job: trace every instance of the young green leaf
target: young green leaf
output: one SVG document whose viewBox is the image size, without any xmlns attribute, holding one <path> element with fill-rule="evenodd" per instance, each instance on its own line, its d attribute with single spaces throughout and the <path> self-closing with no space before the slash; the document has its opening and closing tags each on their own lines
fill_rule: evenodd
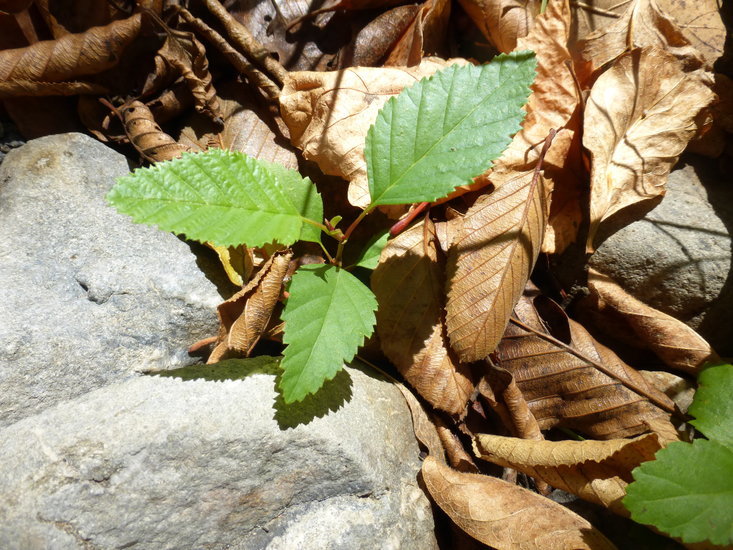
<svg viewBox="0 0 733 550">
<path fill-rule="evenodd" d="M 655 460 L 642 464 L 632 472 L 635 481 L 627 487 L 627 494 L 623 502 L 636 522 L 654 525 L 661 530 L 688 543 L 708 541 L 718 545 L 733 545 L 733 522 L 730 517 L 733 506 L 733 421 L 730 402 L 733 379 L 733 365 L 717 365 L 704 369 L 699 378 L 700 386 L 689 412 L 699 417 L 693 422 L 710 440 L 699 439 L 691 443 L 675 442 L 657 453 Z"/>
<path fill-rule="evenodd" d="M 280 383 L 285 403 L 302 400 L 307 394 L 316 392 L 326 380 L 332 379 L 346 361 L 351 361 L 365 337 L 371 336 L 375 322 L 376 299 L 370 290 L 354 276 L 344 269 L 332 265 L 311 264 L 301 266 L 293 276 L 289 291 L 290 295 L 281 316 L 285 323 L 283 342 L 287 344 L 281 365 L 284 371 Z"/>
<path fill-rule="evenodd" d="M 221 246 L 240 245 L 261 246 L 273 240 L 287 246 L 299 240 L 320 242 L 320 229 L 312 224 L 322 223 L 323 209 L 321 198 L 312 182 L 297 172 L 276 164 L 252 158 L 242 153 L 211 149 L 204 153 L 184 154 L 181 158 L 140 169 L 120 179 L 107 196 L 109 203 L 122 213 L 130 215 L 135 222 L 156 225 L 161 229 L 185 235 L 189 239 L 212 242 Z"/>
<path fill-rule="evenodd" d="M 470 183 L 472 179 L 492 166 L 492 162 L 501 155 L 519 129 L 525 113 L 522 109 L 528 98 L 535 73 L 536 62 L 533 52 L 516 52 L 498 56 L 488 65 L 453 65 L 415 84 L 387 102 L 367 134 L 365 152 L 372 205 L 396 204 L 431 201 L 448 194 L 457 186 Z"/>
<path fill-rule="evenodd" d="M 366 244 L 354 265 L 358 267 L 361 267 L 369 269 L 375 269 L 379 262 L 380 254 L 386 245 L 389 238 L 389 229 L 385 229 L 376 233 Z"/>
</svg>

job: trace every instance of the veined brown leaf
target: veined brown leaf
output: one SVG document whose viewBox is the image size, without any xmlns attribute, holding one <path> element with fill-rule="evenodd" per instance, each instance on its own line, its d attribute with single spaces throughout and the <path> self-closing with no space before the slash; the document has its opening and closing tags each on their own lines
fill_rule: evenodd
<svg viewBox="0 0 733 550">
<path fill-rule="evenodd" d="M 610 350 L 593 339 L 582 326 L 569 319 L 554 302 L 530 290 L 518 303 L 511 322 L 497 351 L 501 366 L 512 373 L 542 430 L 558 427 L 566 427 L 596 439 L 611 439 L 634 436 L 650 431 L 650 422 L 659 420 L 654 429 L 665 439 L 676 439 L 676 432 L 669 420 L 669 413 L 674 410 L 674 404 L 668 397 L 646 381 L 637 371 L 624 363 Z"/>
<path fill-rule="evenodd" d="M 437 242 L 433 223 L 428 219 L 413 226 L 388 242 L 381 254 L 379 263 L 372 275 L 372 288 L 378 300 L 377 329 L 384 353 L 395 365 L 408 382 L 433 406 L 452 414 L 462 413 L 473 390 L 470 370 L 454 361 L 448 349 L 443 320 L 443 270 L 436 251 Z"/>
<path fill-rule="evenodd" d="M 513 468 L 547 483 L 554 487 L 574 494 L 586 500 L 606 507 L 619 515 L 628 516 L 628 512 L 621 502 L 627 484 L 632 481 L 631 470 L 646 461 L 653 460 L 655 453 L 663 446 L 657 434 L 651 433 L 632 439 L 617 439 L 605 441 L 538 441 L 484 434 L 478 434 L 474 439 L 474 452 L 479 457 L 504 467 Z"/>
<path fill-rule="evenodd" d="M 508 550 L 586 549 L 599 550 L 615 549 L 614 545 L 609 541 L 587 521 L 561 505 L 537 494 L 494 477 L 456 471 L 429 456 L 423 463 L 421 474 L 430 495 L 437 505 L 462 529 L 474 538 L 493 547 Z"/>
<path fill-rule="evenodd" d="M 165 161 L 180 157 L 183 153 L 189 151 L 188 147 L 177 142 L 160 128 L 156 122 L 152 113 L 146 105 L 139 101 L 132 101 L 121 107 L 124 130 L 130 142 L 145 159 L 151 162 Z"/>
<path fill-rule="evenodd" d="M 658 4 L 665 13 L 672 17 L 692 44 L 703 56 L 710 68 L 716 61 L 723 54 L 726 37 L 726 26 L 723 20 L 719 0 L 697 0 L 693 2 L 682 0 L 658 0 Z"/>
<path fill-rule="evenodd" d="M 415 18 L 402 36 L 396 43 L 389 54 L 384 64 L 386 66 L 414 66 L 420 63 L 424 54 L 433 55 L 444 49 L 451 9 L 451 2 L 447 0 L 429 0 L 421 4 Z"/>
<path fill-rule="evenodd" d="M 275 253 L 261 268 L 248 284 L 239 292 L 218 306 L 218 313 L 221 325 L 216 345 L 208 361 L 209 364 L 225 359 L 231 352 L 247 357 L 266 329 L 281 292 L 283 281 L 293 255 L 290 251 Z"/>
<path fill-rule="evenodd" d="M 478 389 L 480 394 L 488 401 L 490 406 L 495 410 L 511 433 L 520 438 L 538 440 L 544 439 L 537 421 L 530 409 L 512 374 L 505 369 L 489 364 L 489 371 L 479 384 Z"/>
<path fill-rule="evenodd" d="M 451 346 L 463 362 L 470 362 L 484 359 L 496 348 L 508 323 L 512 309 L 520 297 L 540 250 L 548 215 L 548 193 L 543 176 L 531 170 L 519 174 L 492 193 L 479 198 L 463 219 L 463 227 L 448 254 L 448 293 L 446 323 Z"/>
<path fill-rule="evenodd" d="M 677 159 L 698 129 L 697 114 L 713 101 L 714 95 L 701 71 L 689 74 L 683 72 L 678 61 L 670 54 L 660 49 L 647 47 L 624 54 L 595 82 L 586 105 L 583 144 L 591 153 L 592 160 L 590 216 L 591 223 L 587 244 L 588 251 L 593 251 L 593 240 L 601 223 L 619 211 L 638 202 L 661 197 L 665 191 L 666 178 Z"/>
<path fill-rule="evenodd" d="M 600 311 L 610 314 L 615 318 L 621 318 L 639 341 L 656 354 L 670 368 L 697 375 L 701 367 L 707 362 L 719 360 L 717 355 L 706 341 L 692 329 L 682 322 L 645 304 L 628 293 L 609 277 L 593 269 L 589 269 L 588 286 L 592 295 L 597 298 Z"/>
</svg>

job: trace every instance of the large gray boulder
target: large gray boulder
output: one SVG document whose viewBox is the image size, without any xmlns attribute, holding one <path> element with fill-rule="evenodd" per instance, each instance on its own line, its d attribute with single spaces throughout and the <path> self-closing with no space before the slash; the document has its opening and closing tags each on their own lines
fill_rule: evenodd
<svg viewBox="0 0 733 550">
<path fill-rule="evenodd" d="M 686 322 L 706 337 L 720 354 L 729 355 L 733 353 L 733 325 L 730 321 L 730 312 L 733 307 L 733 280 L 731 276 L 731 233 L 733 229 L 733 182 L 717 173 L 708 158 L 691 164 L 682 164 L 670 174 L 667 185 L 667 192 L 662 202 L 642 219 L 624 227 L 605 241 L 591 258 L 591 265 L 615 279 L 625 289 L 646 303 Z"/>
<path fill-rule="evenodd" d="M 189 375 L 197 369 L 189 366 L 187 380 L 148 376 L 119 382 L 46 410 L 0 431 L 0 544 L 4 550 L 47 548 L 58 550 L 87 548 L 176 549 L 276 549 L 280 550 L 437 549 L 429 502 L 418 486 L 419 450 L 411 428 L 410 412 L 398 389 L 360 367 L 344 370 L 320 392 L 299 406 L 284 406 L 275 392 L 274 365 L 251 369 L 234 367 L 220 376 L 240 379 L 213 381 Z M 201 367 L 201 372 L 216 372 L 210 367 Z"/>
<path fill-rule="evenodd" d="M 189 246 L 171 234 L 134 223 L 105 204 L 105 195 L 118 177 L 130 172 L 125 156 L 83 134 L 66 134 L 37 139 L 9 153 L 0 167 L 0 426 L 9 424 L 65 400 L 147 370 L 173 368 L 195 362 L 187 353 L 188 345 L 217 332 L 215 307 L 220 298 L 215 286 L 203 275 Z"/>
</svg>

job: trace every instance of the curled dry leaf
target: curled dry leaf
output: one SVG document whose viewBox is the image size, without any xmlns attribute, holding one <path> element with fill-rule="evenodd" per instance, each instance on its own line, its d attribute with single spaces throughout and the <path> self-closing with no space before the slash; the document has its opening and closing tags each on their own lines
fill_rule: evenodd
<svg viewBox="0 0 733 550">
<path fill-rule="evenodd" d="M 448 459 L 448 464 L 453 468 L 460 471 L 478 473 L 479 470 L 470 454 L 465 449 L 460 439 L 455 431 L 450 429 L 445 423 L 437 414 L 433 414 L 432 419 Z"/>
<path fill-rule="evenodd" d="M 449 0 L 427 0 L 420 5 L 418 11 L 406 31 L 394 45 L 386 59 L 384 66 L 414 66 L 420 63 L 424 54 L 436 54 L 443 50 L 444 42 L 446 38 L 451 5 Z"/>
<path fill-rule="evenodd" d="M 689 141 L 698 131 L 697 114 L 714 100 L 714 95 L 706 81 L 705 73 L 699 71 L 689 74 L 683 72 L 678 61 L 671 54 L 656 48 L 641 48 L 624 54 L 615 61 L 611 68 L 601 75 L 593 86 L 586 105 L 583 144 L 591 153 L 592 160 L 590 216 L 591 223 L 587 244 L 588 251 L 593 251 L 593 241 L 601 223 L 620 210 L 640 202 L 661 197 L 665 191 L 666 177 Z"/>
<path fill-rule="evenodd" d="M 150 109 L 140 101 L 132 101 L 121 108 L 121 114 L 126 135 L 137 151 L 147 160 L 151 162 L 158 162 L 177 158 L 190 149 L 185 145 L 180 144 L 162 130 L 156 122 Z"/>
<path fill-rule="evenodd" d="M 579 64 L 584 69 L 579 78 L 584 83 L 588 83 L 591 74 L 618 57 L 631 48 L 653 46 L 665 50 L 675 56 L 682 64 L 686 72 L 700 68 L 704 63 L 700 54 L 691 44 L 674 21 L 662 12 L 656 0 L 636 0 L 629 4 L 622 16 L 609 25 L 583 39 L 576 46 L 587 65 Z"/>
<path fill-rule="evenodd" d="M 655 453 L 663 447 L 657 434 L 651 433 L 632 439 L 617 439 L 605 441 L 535 441 L 494 435 L 480 434 L 474 438 L 474 452 L 479 457 L 504 467 L 512 468 L 546 482 L 554 487 L 574 494 L 585 500 L 607 507 L 613 512 L 625 516 L 629 515 L 620 500 L 625 496 L 625 488 L 632 480 L 631 471 L 645 461 L 653 460 Z"/>
<path fill-rule="evenodd" d="M 6 92 L 11 91 L 14 82 L 18 83 L 18 92 L 31 96 L 28 83 L 37 82 L 39 91 L 43 89 L 43 83 L 57 83 L 88 75 L 94 75 L 113 67 L 118 63 L 125 49 L 140 34 L 141 22 L 141 14 L 136 14 L 128 18 L 100 27 L 95 27 L 83 33 L 66 35 L 56 40 L 41 41 L 26 47 L 0 51 L 0 82 L 5 83 Z"/>
<path fill-rule="evenodd" d="M 380 66 L 382 60 L 386 59 L 389 54 L 412 26 L 418 13 L 421 9 L 419 5 L 410 5 L 397 6 L 379 15 L 359 31 L 352 43 L 342 54 L 344 58 L 349 60 L 352 66 Z"/>
<path fill-rule="evenodd" d="M 686 413 L 693 400 L 695 392 L 695 383 L 689 380 L 668 372 L 662 371 L 640 371 L 640 373 L 652 385 L 672 399 L 679 410 L 684 414 Z"/>
<path fill-rule="evenodd" d="M 537 421 L 530 409 L 512 374 L 503 368 L 489 364 L 489 374 L 483 378 L 478 387 L 480 394 L 488 401 L 490 406 L 497 412 L 508 429 L 517 437 L 524 439 L 540 440 L 544 439 Z"/>
<path fill-rule="evenodd" d="M 507 53 L 515 49 L 518 39 L 527 35 L 533 25 L 535 18 L 540 12 L 541 0 L 459 0 L 461 5 L 484 35 L 500 52 Z"/>
<path fill-rule="evenodd" d="M 463 362 L 470 362 L 483 359 L 493 352 L 502 337 L 513 308 L 520 296 L 539 253 L 547 221 L 548 205 L 548 190 L 543 177 L 532 170 L 519 174 L 492 193 L 479 198 L 463 217 L 463 226 L 448 254 L 447 307 L 446 327 L 452 348 Z"/>
<path fill-rule="evenodd" d="M 589 549 L 596 550 L 608 550 L 615 549 L 614 545 L 609 541 L 587 521 L 561 505 L 537 494 L 493 477 L 456 471 L 429 456 L 424 462 L 421 473 L 429 494 L 438 506 L 462 529 L 474 538 L 493 547 L 505 550 Z"/>
<path fill-rule="evenodd" d="M 250 279 L 254 266 L 254 258 L 252 250 L 244 245 L 226 247 L 207 242 L 206 245 L 216 252 L 228 278 L 235 286 L 242 287 Z"/>
<path fill-rule="evenodd" d="M 433 406 L 452 414 L 462 414 L 473 390 L 470 370 L 454 361 L 448 349 L 443 320 L 443 269 L 436 250 L 437 243 L 433 223 L 428 219 L 415 225 L 388 242 L 381 254 L 379 263 L 372 275 L 372 288 L 378 300 L 377 328 L 383 351 L 417 392 Z"/>
<path fill-rule="evenodd" d="M 567 317 L 556 303 L 531 291 L 518 302 L 511 322 L 497 351 L 501 366 L 512 373 L 541 429 L 546 430 L 555 427 L 566 427 L 598 440 L 635 436 L 649 431 L 649 421 L 659 419 L 661 423 L 656 425 L 665 439 L 676 439 L 676 433 L 669 420 L 669 412 L 674 411 L 674 404 L 669 398 L 646 381 L 636 370 L 622 362 L 613 352 L 593 339 L 584 328 Z"/>
<path fill-rule="evenodd" d="M 391 96 L 396 95 L 404 88 L 448 65 L 447 61 L 436 59 L 425 59 L 415 68 L 379 68 L 357 67 L 334 72 L 292 72 L 288 74 L 280 98 L 280 106 L 283 119 L 289 128 L 292 143 L 302 150 L 305 159 L 315 161 L 324 173 L 344 178 L 350 182 L 348 196 L 351 204 L 364 208 L 370 203 L 364 154 L 364 141 L 369 128 L 376 118 L 378 111 Z"/>
<path fill-rule="evenodd" d="M 231 352 L 247 356 L 259 340 L 269 323 L 274 308 L 280 296 L 284 279 L 293 255 L 289 252 L 276 252 L 262 267 L 247 285 L 239 292 L 218 306 L 218 313 L 221 325 L 216 345 L 208 361 L 209 365 L 226 358 Z"/>
<path fill-rule="evenodd" d="M 597 301 L 597 306 L 601 313 L 605 313 L 616 319 L 622 319 L 637 341 L 655 353 L 670 368 L 697 375 L 704 364 L 708 362 L 719 360 L 717 355 L 706 341 L 692 329 L 682 322 L 645 304 L 628 293 L 609 277 L 591 268 L 588 277 L 588 288 Z"/>
</svg>

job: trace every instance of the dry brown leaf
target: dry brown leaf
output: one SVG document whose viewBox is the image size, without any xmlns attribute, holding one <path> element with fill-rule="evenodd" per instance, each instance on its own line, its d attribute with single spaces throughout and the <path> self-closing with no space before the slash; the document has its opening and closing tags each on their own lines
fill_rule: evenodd
<svg viewBox="0 0 733 550">
<path fill-rule="evenodd" d="M 435 230 L 431 221 L 427 219 L 390 240 L 382 251 L 379 263 L 372 276 L 372 288 L 378 300 L 377 329 L 383 351 L 417 392 L 433 406 L 452 414 L 462 414 L 473 390 L 470 370 L 454 361 L 448 349 L 443 320 L 443 270 L 437 254 Z"/>
<path fill-rule="evenodd" d="M 575 430 L 588 437 L 605 440 L 639 435 L 649 431 L 651 420 L 660 419 L 657 430 L 666 439 L 676 439 L 676 433 L 669 420 L 669 413 L 674 410 L 673 402 L 649 383 L 635 370 L 624 363 L 610 350 L 593 339 L 582 326 L 569 319 L 554 302 L 530 289 L 515 307 L 514 318 L 524 326 L 511 322 L 497 351 L 501 366 L 512 373 L 523 395 L 542 430 L 563 427 Z"/>
<path fill-rule="evenodd" d="M 720 359 L 708 343 L 692 329 L 682 322 L 645 304 L 628 293 L 609 277 L 591 268 L 588 277 L 588 288 L 598 300 L 599 311 L 611 314 L 615 318 L 621 317 L 640 343 L 655 353 L 670 368 L 696 375 L 706 362 Z"/>
<path fill-rule="evenodd" d="M 577 48 L 587 65 L 580 64 L 585 68 L 579 79 L 586 84 L 590 79 L 590 75 L 631 48 L 654 46 L 674 55 L 683 65 L 685 72 L 700 68 L 704 63 L 700 54 L 691 44 L 674 21 L 662 12 L 656 0 L 635 0 L 628 7 L 621 17 L 606 27 L 593 33 L 578 43 Z"/>
<path fill-rule="evenodd" d="M 492 193 L 479 198 L 463 219 L 463 226 L 448 255 L 447 306 L 446 324 L 451 346 L 463 362 L 471 362 L 486 358 L 496 347 L 507 325 L 512 309 L 520 297 L 539 252 L 547 222 L 548 204 L 548 192 L 543 176 L 530 171 L 519 174 Z"/>
<path fill-rule="evenodd" d="M 695 383 L 691 381 L 671 373 L 663 371 L 640 371 L 640 374 L 652 385 L 672 399 L 679 410 L 685 415 L 688 409 L 691 404 L 695 394 L 696 388 Z"/>
<path fill-rule="evenodd" d="M 448 459 L 448 464 L 453 468 L 459 471 L 466 472 L 478 473 L 479 470 L 470 454 L 465 449 L 460 439 L 455 431 L 450 429 L 445 423 L 437 414 L 433 414 L 432 419 Z"/>
<path fill-rule="evenodd" d="M 87 75 L 94 75 L 115 66 L 119 61 L 126 47 L 137 38 L 141 27 L 141 14 L 136 14 L 126 19 L 114 22 L 102 27 L 95 27 L 83 33 L 67 35 L 57 40 L 48 40 L 39 42 L 27 47 L 0 51 L 0 80 L 10 86 L 16 81 L 25 88 L 29 82 L 59 82 Z M 23 93 L 28 93 L 26 88 Z"/>
<path fill-rule="evenodd" d="M 358 66 L 379 66 L 389 53 L 411 27 L 418 13 L 422 9 L 418 5 L 413 4 L 395 7 L 379 15 L 359 31 L 352 43 L 347 50 L 342 52 L 342 57 L 349 61 L 349 65 Z"/>
<path fill-rule="evenodd" d="M 489 372 L 478 386 L 479 392 L 489 403 L 500 416 L 509 432 L 522 439 L 540 440 L 544 439 L 537 421 L 530 409 L 512 374 L 505 369 L 496 366 L 489 363 Z"/>
<path fill-rule="evenodd" d="M 484 35 L 500 52 L 507 53 L 515 49 L 518 39 L 526 36 L 532 27 L 536 17 L 539 13 L 541 4 L 540 0 L 459 0 L 460 4 Z"/>
<path fill-rule="evenodd" d="M 293 253 L 288 251 L 275 253 L 262 267 L 247 285 L 239 292 L 218 306 L 218 313 L 221 325 L 216 345 L 207 363 L 215 363 L 227 357 L 231 352 L 247 356 L 261 337 L 269 322 L 274 308 L 280 296 L 284 278 L 287 272 Z"/>
<path fill-rule="evenodd" d="M 213 120 L 221 119 L 222 115 L 217 95 L 212 83 L 212 77 L 209 71 L 208 61 L 205 48 L 193 33 L 170 29 L 168 29 L 168 36 L 163 45 L 156 54 L 155 59 L 156 70 L 153 75 L 153 80 L 166 77 L 174 80 L 178 76 L 182 77 L 194 99 L 196 111 L 205 113 Z M 147 93 L 148 88 L 155 88 L 154 83 L 144 88 L 143 94 Z M 168 76 L 172 72 L 172 77 Z"/>
<path fill-rule="evenodd" d="M 324 173 L 341 177 L 350 182 L 348 195 L 351 204 L 364 208 L 370 203 L 364 155 L 364 141 L 369 128 L 376 118 L 377 112 L 391 96 L 396 95 L 404 88 L 433 73 L 453 62 L 466 62 L 460 60 L 446 61 L 438 59 L 425 58 L 416 68 L 373 68 L 357 67 L 334 72 L 290 72 L 279 98 L 282 116 L 290 131 L 292 143 L 302 150 L 305 158 L 316 162 Z"/>
<path fill-rule="evenodd" d="M 282 135 L 277 125 L 276 117 L 264 107 L 254 101 L 246 88 L 236 83 L 227 83 L 219 86 L 220 107 L 223 120 L 223 128 L 219 128 L 211 122 L 209 118 L 198 114 L 191 115 L 180 134 L 179 141 L 195 150 L 205 150 L 211 145 L 225 149 L 243 152 L 253 157 L 280 164 L 291 169 L 298 169 L 298 159 L 293 148 Z"/>
<path fill-rule="evenodd" d="M 689 141 L 698 131 L 696 115 L 714 100 L 714 96 L 702 72 L 684 73 L 678 62 L 671 54 L 655 48 L 641 48 L 620 56 L 609 69 L 599 77 L 592 89 L 586 105 L 583 144 L 591 153 L 592 160 L 590 222 L 587 250 L 593 251 L 593 241 L 601 223 L 620 210 L 643 201 L 661 197 L 665 193 L 666 177 Z"/>
<path fill-rule="evenodd" d="M 716 60 L 723 54 L 726 35 L 726 28 L 720 13 L 720 0 L 697 0 L 693 1 L 683 0 L 657 0 L 662 10 L 674 20 L 692 44 L 703 56 L 709 67 L 712 67 Z"/>
<path fill-rule="evenodd" d="M 656 434 L 652 433 L 632 439 L 617 439 L 605 441 L 547 441 L 527 440 L 496 435 L 480 434 L 474 438 L 474 452 L 479 457 L 504 467 L 512 468 L 546 482 L 554 487 L 574 494 L 585 500 L 601 505 L 620 515 L 628 516 L 628 512 L 621 502 L 627 485 L 632 480 L 631 471 L 645 461 L 653 460 L 656 452 L 663 446 Z"/>
<path fill-rule="evenodd" d="M 609 541 L 587 521 L 561 505 L 539 495 L 496 478 L 477 474 L 458 472 L 428 456 L 420 472 L 432 499 L 459 527 L 476 539 L 493 547 L 508 550 L 588 549 L 599 550 L 615 549 L 614 545 Z"/>
<path fill-rule="evenodd" d="M 571 37 L 572 43 L 585 38 L 591 33 L 604 28 L 611 24 L 620 17 L 623 13 L 634 0 L 581 0 L 572 2 L 571 6 L 573 21 L 573 33 Z"/>
<path fill-rule="evenodd" d="M 149 108 L 140 101 L 131 101 L 120 109 L 125 132 L 130 142 L 145 159 L 151 162 L 158 162 L 178 158 L 185 152 L 191 151 L 188 147 L 177 142 L 160 128 L 156 122 Z"/>
<path fill-rule="evenodd" d="M 395 44 L 383 65 L 388 66 L 414 66 L 419 64 L 425 54 L 431 55 L 440 53 L 444 48 L 444 44 L 447 33 L 451 5 L 449 0 L 428 0 L 421 4 L 418 12 L 408 28 L 400 39 Z"/>
</svg>

